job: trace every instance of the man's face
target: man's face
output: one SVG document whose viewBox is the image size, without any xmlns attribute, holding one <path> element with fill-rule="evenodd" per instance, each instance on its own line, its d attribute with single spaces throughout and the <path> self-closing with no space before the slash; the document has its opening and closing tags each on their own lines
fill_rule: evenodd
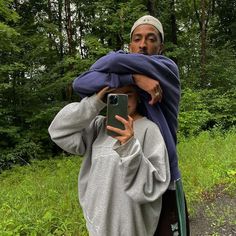
<svg viewBox="0 0 236 236">
<path fill-rule="evenodd" d="M 153 26 L 148 24 L 144 24 L 137 27 L 136 27 L 132 34 L 132 36 L 131 41 L 129 45 L 129 49 L 131 53 L 139 53 L 147 55 L 153 55 L 160 54 L 163 48 L 163 44 L 161 41 L 161 37 L 159 31 Z"/>
</svg>

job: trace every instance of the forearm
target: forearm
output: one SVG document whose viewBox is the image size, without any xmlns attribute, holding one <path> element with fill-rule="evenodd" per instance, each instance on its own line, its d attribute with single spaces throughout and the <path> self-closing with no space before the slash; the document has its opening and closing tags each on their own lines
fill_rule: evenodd
<svg viewBox="0 0 236 236">
<path fill-rule="evenodd" d="M 170 81 L 173 83 L 179 81 L 178 74 L 178 69 L 175 63 L 171 60 L 166 57 L 157 55 L 153 56 L 149 56 L 145 55 L 132 53 L 133 54 L 117 53 L 111 53 L 96 61 L 92 66 L 91 69 L 92 70 L 109 73 L 126 74 L 143 74 L 148 76 L 154 79 L 158 78 L 162 80 L 163 78 L 168 80 L 167 76 L 171 77 L 178 81 Z"/>
<path fill-rule="evenodd" d="M 113 52 L 101 58 L 92 65 L 91 70 L 92 71 L 107 73 L 116 73 L 120 75 L 131 74 L 140 74 L 148 76 L 150 78 L 158 81 L 163 91 L 163 103 L 166 103 L 167 107 L 171 106 L 170 102 L 174 102 L 174 106 L 178 107 L 179 100 L 180 94 L 180 85 L 178 68 L 174 62 L 168 58 L 163 56 L 150 56 L 139 54 L 132 54 L 118 53 Z M 113 83 L 117 81 L 115 78 L 110 78 Z"/>
<path fill-rule="evenodd" d="M 170 93 L 172 93 L 172 90 L 178 90 L 179 93 L 180 85 L 177 65 L 171 60 L 163 56 L 150 56 L 139 54 L 129 54 L 125 53 L 113 52 L 97 60 L 91 67 L 89 71 L 76 78 L 73 85 L 75 91 L 86 91 L 87 94 L 88 87 L 94 87 L 94 85 L 90 82 L 97 83 L 97 87 L 101 88 L 101 84 L 105 86 L 114 87 L 118 87 L 126 85 L 131 83 L 132 79 L 132 74 L 143 74 L 151 78 L 159 81 L 163 90 L 171 90 Z"/>
<path fill-rule="evenodd" d="M 98 71 L 90 70 L 81 75 L 75 79 L 73 83 L 73 87 L 74 91 L 78 92 L 82 97 L 90 95 L 98 91 L 107 86 L 111 88 L 116 88 L 131 84 L 134 84 L 133 79 L 131 74 L 125 74 L 121 75 L 113 73 L 100 72 Z"/>
</svg>

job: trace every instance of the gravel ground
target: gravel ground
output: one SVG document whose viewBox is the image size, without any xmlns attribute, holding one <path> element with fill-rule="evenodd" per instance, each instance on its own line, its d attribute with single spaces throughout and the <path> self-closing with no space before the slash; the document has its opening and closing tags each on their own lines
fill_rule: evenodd
<svg viewBox="0 0 236 236">
<path fill-rule="evenodd" d="M 220 191 L 215 194 L 214 199 L 207 199 L 196 208 L 196 213 L 190 219 L 191 236 L 236 236 L 236 195 L 230 196 Z"/>
</svg>

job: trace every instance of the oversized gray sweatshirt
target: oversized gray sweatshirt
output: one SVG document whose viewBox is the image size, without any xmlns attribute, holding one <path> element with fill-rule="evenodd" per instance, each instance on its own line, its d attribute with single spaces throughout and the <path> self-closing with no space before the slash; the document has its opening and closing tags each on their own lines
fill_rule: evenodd
<svg viewBox="0 0 236 236">
<path fill-rule="evenodd" d="M 168 187 L 170 180 L 169 162 L 166 147 L 158 126 L 145 117 L 135 120 L 134 125 L 134 137 L 122 145 L 115 139 L 106 134 L 106 118 L 97 114 L 105 107 L 105 104 L 95 96 L 85 98 L 79 103 L 72 103 L 67 105 L 56 115 L 49 128 L 49 132 L 52 139 L 56 144 L 69 153 L 83 155 L 83 162 L 80 170 L 79 179 L 79 198 L 90 236 L 153 236 L 157 226 L 161 209 L 162 195 Z"/>
</svg>

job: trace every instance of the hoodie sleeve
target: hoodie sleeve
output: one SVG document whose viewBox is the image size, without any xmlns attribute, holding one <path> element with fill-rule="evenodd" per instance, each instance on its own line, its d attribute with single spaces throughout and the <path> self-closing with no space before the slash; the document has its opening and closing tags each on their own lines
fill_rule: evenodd
<svg viewBox="0 0 236 236">
<path fill-rule="evenodd" d="M 91 82 L 100 84 L 103 83 L 103 87 L 107 86 L 114 87 L 120 87 L 132 83 L 134 83 L 132 79 L 132 74 L 143 74 L 159 81 L 161 85 L 163 90 L 172 90 L 167 94 L 172 94 L 176 95 L 180 87 L 179 77 L 179 73 L 177 65 L 170 59 L 166 57 L 159 55 L 155 55 L 151 56 L 133 53 L 129 54 L 120 51 L 116 52 L 110 53 L 109 54 L 97 60 L 91 67 L 89 71 L 76 78 L 73 84 L 74 90 L 78 92 L 84 92 L 81 88 L 88 87 L 93 91 L 93 86 L 91 86 Z"/>
<path fill-rule="evenodd" d="M 135 84 L 132 78 L 132 74 L 143 74 L 153 79 L 158 80 L 163 91 L 162 108 L 165 113 L 173 113 L 177 118 L 180 95 L 180 88 L 179 73 L 177 65 L 170 59 L 161 55 L 155 55 L 151 56 L 133 53 L 129 54 L 122 51 L 115 52 L 110 53 L 99 59 L 91 66 L 90 70 L 75 79 L 73 85 L 74 90 L 84 97 L 84 96 L 88 96 L 106 86 L 113 87 L 111 88 L 121 87 L 130 84 Z M 144 99 L 150 99 L 144 93 Z"/>
<path fill-rule="evenodd" d="M 127 143 L 121 145 L 117 142 L 114 147 L 114 149 L 119 155 L 121 157 L 120 168 L 122 172 L 124 187 L 127 194 L 135 201 L 141 204 L 154 201 L 161 197 L 168 187 L 170 180 L 170 174 L 168 156 L 164 141 L 159 130 L 157 126 L 156 126 L 151 129 L 147 130 L 145 137 L 144 144 L 142 148 L 139 141 L 135 138 L 130 139 Z"/>
<path fill-rule="evenodd" d="M 64 150 L 70 153 L 75 154 L 83 155 L 86 151 L 92 144 L 92 142 L 96 136 L 97 131 L 99 123 L 98 114 L 106 105 L 94 95 L 94 96 L 84 98 L 81 102 L 70 103 L 66 106 L 56 115 L 48 129 L 50 135 L 52 140 L 60 147 Z"/>
<path fill-rule="evenodd" d="M 93 70 L 89 70 L 81 75 L 75 79 L 73 83 L 73 87 L 74 91 L 78 93 L 82 97 L 89 96 L 94 93 L 101 90 L 103 88 L 107 86 L 111 88 L 116 88 L 124 86 L 131 84 L 134 84 L 134 82 L 131 74 L 123 74 L 121 75 L 117 73 L 100 72 L 100 71 Z"/>
</svg>

